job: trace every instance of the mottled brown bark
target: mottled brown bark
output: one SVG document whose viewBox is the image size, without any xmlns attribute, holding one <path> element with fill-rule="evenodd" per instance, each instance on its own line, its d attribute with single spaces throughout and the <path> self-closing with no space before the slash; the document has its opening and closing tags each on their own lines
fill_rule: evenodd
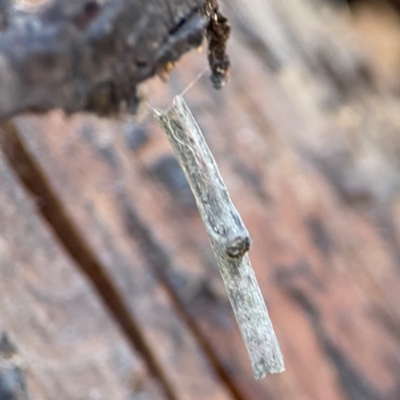
<svg viewBox="0 0 400 400">
<path fill-rule="evenodd" d="M 233 64 L 230 84 L 218 92 L 203 78 L 184 95 L 213 153 L 233 201 L 253 239 L 251 253 L 252 263 L 285 357 L 286 372 L 256 382 L 193 198 L 164 133 L 151 117 L 136 125 L 81 115 L 67 118 L 58 110 L 45 116 L 24 116 L 13 119 L 14 132 L 34 168 L 26 168 L 21 158 L 0 161 L 0 312 L 2 326 L 27 361 L 27 382 L 38 400 L 48 400 L 45 388 L 67 394 L 63 397 L 83 399 L 90 382 L 107 398 L 123 398 L 127 389 L 112 372 L 107 359 L 91 379 L 74 379 L 74 357 L 83 368 L 83 378 L 93 370 L 93 349 L 108 349 L 112 342 L 134 344 L 134 336 L 125 334 L 123 317 L 134 322 L 162 375 L 145 381 L 150 386 L 161 383 L 175 399 L 250 400 L 398 400 L 400 396 L 400 239 L 400 108 L 398 67 L 391 78 L 383 67 L 380 41 L 375 48 L 361 45 L 374 24 L 359 39 L 349 16 L 323 0 L 231 0 L 224 11 L 233 25 L 229 51 Z M 109 284 L 117 290 L 128 311 L 121 315 L 121 306 L 104 313 L 104 301 L 109 294 L 104 288 L 94 291 L 96 276 L 82 276 L 88 265 L 65 252 L 72 240 L 61 231 L 66 228 L 62 218 L 46 218 L 46 191 L 25 176 L 33 171 L 52 188 L 52 199 L 62 206 L 54 209 L 68 218 L 86 249 L 96 256 Z M 181 59 L 169 85 L 148 81 L 151 105 L 164 108 L 201 71 L 205 54 L 195 52 Z M 137 357 L 144 372 L 151 364 L 139 347 L 125 346 L 129 357 Z M 69 342 L 63 327 L 76 330 L 75 341 Z M 42 352 L 53 361 L 50 366 L 38 356 Z M 78 283 L 78 297 L 67 277 Z M 72 397 L 67 392 L 78 382 Z M 66 370 L 68 381 L 59 380 Z M 72 355 L 66 368 L 65 355 Z"/>
</svg>

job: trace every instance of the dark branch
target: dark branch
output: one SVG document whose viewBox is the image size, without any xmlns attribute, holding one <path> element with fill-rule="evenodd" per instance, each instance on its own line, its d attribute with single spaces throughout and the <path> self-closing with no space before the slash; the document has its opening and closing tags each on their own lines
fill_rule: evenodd
<svg viewBox="0 0 400 400">
<path fill-rule="evenodd" d="M 137 103 L 136 89 L 137 85 L 155 74 L 167 64 L 178 60 L 182 54 L 200 45 L 205 33 L 209 39 L 209 57 L 214 86 L 219 87 L 225 82 L 229 64 L 225 52 L 225 44 L 229 31 L 226 21 L 219 13 L 216 0 L 107 0 L 55 0 L 51 5 L 34 14 L 12 13 L 6 5 L 0 9 L 3 30 L 0 36 L 0 120 L 25 111 L 43 112 L 56 108 L 62 108 L 68 113 L 84 110 L 92 111 L 102 115 L 117 113 L 123 103 L 133 111 Z"/>
</svg>

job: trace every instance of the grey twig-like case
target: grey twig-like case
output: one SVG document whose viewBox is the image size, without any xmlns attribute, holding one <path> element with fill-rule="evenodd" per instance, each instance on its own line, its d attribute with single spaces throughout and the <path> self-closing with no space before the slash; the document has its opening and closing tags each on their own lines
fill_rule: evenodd
<svg viewBox="0 0 400 400">
<path fill-rule="evenodd" d="M 164 111 L 155 110 L 155 116 L 166 133 L 180 164 L 184 171 L 195 197 L 198 208 L 210 240 L 241 333 L 250 358 L 255 378 L 260 379 L 269 373 L 279 373 L 284 371 L 283 357 L 258 284 L 247 253 L 251 242 L 249 234 L 231 200 L 214 159 L 196 122 L 184 100 L 181 96 L 176 96 L 171 107 Z"/>
</svg>

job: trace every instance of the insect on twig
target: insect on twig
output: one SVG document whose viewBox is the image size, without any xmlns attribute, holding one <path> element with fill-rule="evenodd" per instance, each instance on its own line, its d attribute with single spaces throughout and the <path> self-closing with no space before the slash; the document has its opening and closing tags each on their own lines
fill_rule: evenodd
<svg viewBox="0 0 400 400">
<path fill-rule="evenodd" d="M 176 96 L 171 107 L 164 111 L 155 110 L 155 116 L 166 133 L 180 164 L 184 171 L 195 197 L 198 208 L 210 240 L 237 321 L 250 358 L 255 378 L 260 379 L 269 373 L 279 373 L 284 371 L 283 358 L 259 287 L 247 253 L 251 243 L 250 236 L 230 198 L 215 161 L 197 124 L 182 96 Z"/>
</svg>

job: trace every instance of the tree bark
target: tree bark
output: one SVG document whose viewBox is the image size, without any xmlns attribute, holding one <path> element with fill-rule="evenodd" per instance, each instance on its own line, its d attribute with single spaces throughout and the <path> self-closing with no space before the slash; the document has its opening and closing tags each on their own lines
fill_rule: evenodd
<svg viewBox="0 0 400 400">
<path fill-rule="evenodd" d="M 109 115 L 117 113 L 123 104 L 131 112 L 135 112 L 138 102 L 137 85 L 155 74 L 167 65 L 179 59 L 182 54 L 200 45 L 205 34 L 209 39 L 209 56 L 213 82 L 216 88 L 223 86 L 229 65 L 229 61 L 225 53 L 225 43 L 229 34 L 229 28 L 226 19 L 220 14 L 216 0 L 117 0 L 101 2 L 92 0 L 72 1 L 57 0 L 35 13 L 14 12 L 10 6 L 1 7 L 3 31 L 0 35 L 0 120 L 25 111 L 45 112 L 54 108 L 61 108 L 68 113 L 86 110 L 102 115 Z"/>
<path fill-rule="evenodd" d="M 152 117 L 136 123 L 79 114 L 67 119 L 59 110 L 44 116 L 18 116 L 2 127 L 13 129 L 0 131 L 0 183 L 0 278 L 1 324 L 25 360 L 28 385 L 35 400 L 53 398 L 58 387 L 65 388 L 68 400 L 81 400 L 93 384 L 108 398 L 126 398 L 120 375 L 111 373 L 114 357 L 101 364 L 100 372 L 92 376 L 92 349 L 108 349 L 111 343 L 127 342 L 127 353 L 153 374 L 145 383 L 165 388 L 160 398 L 230 400 L 396 400 L 400 398 L 400 275 L 400 121 L 399 76 L 382 70 L 380 45 L 373 51 L 357 36 L 350 14 L 322 0 L 231 0 L 224 9 L 232 25 L 229 52 L 233 66 L 229 85 L 217 92 L 202 78 L 184 96 L 214 156 L 233 201 L 254 240 L 249 255 L 285 359 L 286 372 L 256 382 L 193 197 L 164 134 Z M 168 86 L 155 80 L 147 83 L 151 105 L 164 108 L 203 68 L 204 54 L 196 52 L 181 58 Z M 71 353 L 84 368 L 76 392 L 70 389 L 76 381 L 76 364 L 66 364 L 63 355 Z M 84 288 L 81 297 L 69 292 L 74 285 Z M 68 341 L 70 329 L 76 329 L 76 346 Z M 39 356 L 46 347 L 46 364 Z M 71 286 L 68 276 L 78 283 Z"/>
</svg>

